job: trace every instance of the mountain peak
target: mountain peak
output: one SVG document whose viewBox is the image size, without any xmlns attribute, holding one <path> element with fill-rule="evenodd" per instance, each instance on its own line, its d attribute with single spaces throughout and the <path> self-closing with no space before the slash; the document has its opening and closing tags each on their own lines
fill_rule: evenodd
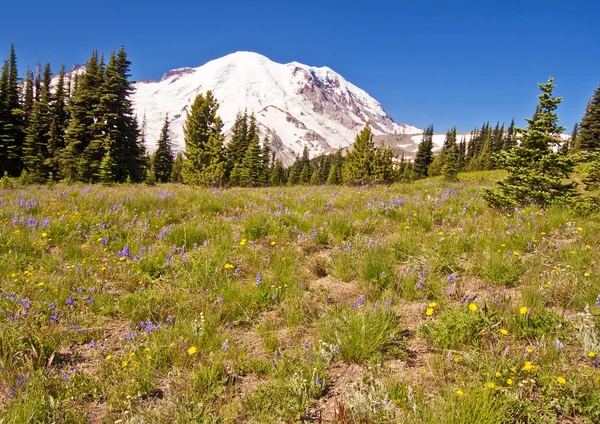
<svg viewBox="0 0 600 424">
<path fill-rule="evenodd" d="M 315 67 L 296 62 L 279 64 L 258 53 L 239 51 L 211 61 L 197 68 L 179 68 L 167 72 L 159 82 L 139 82 L 135 84 L 134 104 L 139 118 L 146 113 L 147 120 L 147 138 L 150 150 L 155 147 L 165 114 L 168 113 L 172 120 L 173 143 L 176 150 L 183 150 L 183 124 L 189 107 L 197 94 L 211 90 L 219 102 L 219 113 L 224 123 L 224 130 L 229 131 L 237 113 L 244 110 L 254 113 L 262 133 L 269 134 L 277 155 L 289 164 L 307 146 L 311 156 L 334 151 L 351 144 L 355 136 L 369 120 L 375 134 L 405 134 L 422 132 L 418 128 L 395 123 L 376 100 L 328 67 Z"/>
</svg>

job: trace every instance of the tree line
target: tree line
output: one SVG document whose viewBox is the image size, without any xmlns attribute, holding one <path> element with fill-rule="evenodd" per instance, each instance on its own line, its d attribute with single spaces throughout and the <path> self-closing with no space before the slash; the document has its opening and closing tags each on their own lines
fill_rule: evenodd
<svg viewBox="0 0 600 424">
<path fill-rule="evenodd" d="M 27 70 L 24 79 L 19 78 L 15 49 L 11 44 L 8 58 L 3 64 L 0 76 L 0 176 L 19 177 L 23 183 L 42 183 L 55 181 L 104 183 L 143 182 L 177 182 L 196 185 L 257 187 L 285 185 L 386 184 L 442 175 L 445 180 L 456 180 L 458 172 L 510 168 L 516 166 L 510 155 L 528 148 L 529 138 L 535 138 L 527 161 L 550 160 L 556 168 L 568 163 L 591 162 L 585 183 L 590 189 L 600 184 L 600 86 L 595 92 L 580 123 L 576 124 L 569 139 L 564 142 L 556 137 L 565 129 L 549 122 L 559 122 L 553 110 L 561 102 L 552 97 L 553 81 L 541 86 L 540 102 L 526 129 L 516 128 L 513 120 L 507 128 L 498 122 L 494 127 L 487 123 L 472 131 L 468 140 L 463 136 L 459 141 L 455 127 L 448 131 L 441 149 L 434 153 L 433 126 L 427 127 L 413 160 L 408 160 L 383 145 L 376 148 L 370 124 L 365 125 L 350 147 L 310 159 L 307 147 L 288 168 L 275 155 L 268 130 L 261 132 L 255 117 L 247 112 L 238 113 L 226 143 L 217 100 L 210 91 L 197 95 L 188 112 L 184 126 L 185 150 L 175 155 L 171 144 L 169 116 L 165 116 L 156 151 L 150 156 L 146 151 L 146 119 L 138 124 L 130 98 L 133 91 L 129 73 L 130 64 L 124 46 L 110 54 L 108 61 L 94 50 L 85 68 L 67 74 L 63 65 L 55 79 L 49 63 Z M 565 178 L 569 171 L 565 168 L 554 176 Z M 550 164 L 545 165 L 534 173 L 544 172 Z"/>
</svg>

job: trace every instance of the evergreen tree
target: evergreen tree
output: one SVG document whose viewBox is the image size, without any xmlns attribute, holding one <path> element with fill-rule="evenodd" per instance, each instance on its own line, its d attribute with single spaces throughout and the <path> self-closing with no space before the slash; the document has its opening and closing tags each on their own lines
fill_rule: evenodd
<svg viewBox="0 0 600 424">
<path fill-rule="evenodd" d="M 575 149 L 576 149 L 577 141 L 579 133 L 579 123 L 575 122 L 570 138 L 568 140 L 564 141 L 561 147 L 561 151 L 566 154 Z"/>
<path fill-rule="evenodd" d="M 373 135 L 368 122 L 356 137 L 353 148 L 347 155 L 342 171 L 343 183 L 351 185 L 358 185 L 369 184 L 372 180 L 372 168 L 375 149 L 373 141 Z"/>
<path fill-rule="evenodd" d="M 233 185 L 239 185 L 241 164 L 249 144 L 248 131 L 248 115 L 246 111 L 244 114 L 238 113 L 233 125 L 229 142 L 226 149 L 226 171 L 225 178 Z"/>
<path fill-rule="evenodd" d="M 265 186 L 269 185 L 270 175 L 270 171 L 271 151 L 270 142 L 268 136 L 265 136 L 262 147 L 260 155 L 260 161 L 259 165 L 260 173 L 258 179 L 258 186 Z"/>
<path fill-rule="evenodd" d="M 429 125 L 423 134 L 422 140 L 418 147 L 415 157 L 413 170 L 414 170 L 414 179 L 426 178 L 429 166 L 433 161 L 433 134 L 434 132 L 433 125 Z"/>
<path fill-rule="evenodd" d="M 459 153 L 457 143 L 457 132 L 455 126 L 446 133 L 446 137 L 443 146 L 441 154 L 441 173 L 446 181 L 455 181 L 457 178 L 457 174 L 459 170 Z"/>
<path fill-rule="evenodd" d="M 583 151 L 600 151 L 600 87 L 599 85 L 587 106 L 585 114 L 582 118 L 577 139 L 577 149 Z"/>
<path fill-rule="evenodd" d="M 520 130 L 520 144 L 507 152 L 503 152 L 499 157 L 499 163 L 508 173 L 507 177 L 498 183 L 499 187 L 495 189 L 485 189 L 483 195 L 490 205 L 496 207 L 512 207 L 533 204 L 544 206 L 548 204 L 568 200 L 575 196 L 576 183 L 567 181 L 574 168 L 574 161 L 572 157 L 552 150 L 560 145 L 560 141 L 555 138 L 565 129 L 558 125 L 558 118 L 555 111 L 563 99 L 551 96 L 555 85 L 551 77 L 548 82 L 538 85 L 542 92 L 538 97 L 540 101 L 533 118 L 526 119 L 529 125 L 526 129 Z"/>
<path fill-rule="evenodd" d="M 24 140 L 24 112 L 20 103 L 20 92 L 16 56 L 14 47 L 11 43 L 9 57 L 4 66 L 0 83 L 0 91 L 2 91 L 2 101 L 4 105 L 4 109 L 3 128 L 0 128 L 0 162 L 3 162 L 3 169 L 0 169 L 2 173 L 7 172 L 9 176 L 18 176 L 22 168 L 22 152 Z"/>
<path fill-rule="evenodd" d="M 372 178 L 374 183 L 379 184 L 389 184 L 393 183 L 396 177 L 394 169 L 394 154 L 392 150 L 383 145 L 382 145 L 376 149 L 372 167 Z"/>
<path fill-rule="evenodd" d="M 303 150 L 303 155 L 302 155 L 300 172 L 299 179 L 299 183 L 305 185 L 311 184 L 310 183 L 312 175 L 312 167 L 310 163 L 308 148 L 305 146 Z"/>
<path fill-rule="evenodd" d="M 152 158 L 153 170 L 155 181 L 160 182 L 167 182 L 170 180 L 173 169 L 174 160 L 172 150 L 169 131 L 169 121 L 168 116 L 166 114 L 160 136 L 157 143 L 157 149 Z"/>
<path fill-rule="evenodd" d="M 114 170 L 116 166 L 113 156 L 110 150 L 110 146 L 106 146 L 104 155 L 98 167 L 97 175 L 96 175 L 98 182 L 99 182 L 105 185 L 110 185 L 115 181 Z"/>
<path fill-rule="evenodd" d="M 182 183 L 183 181 L 183 177 L 182 173 L 183 167 L 183 160 L 184 162 L 183 154 L 181 152 L 177 153 L 177 154 L 173 163 L 173 169 L 172 171 L 170 180 L 174 183 Z"/>
<path fill-rule="evenodd" d="M 28 125 L 30 120 L 33 113 L 34 101 L 34 75 L 32 69 L 28 69 L 26 74 L 24 96 L 23 103 L 23 107 L 25 119 L 25 125 Z"/>
<path fill-rule="evenodd" d="M 134 90 L 129 78 L 130 63 L 123 45 L 117 53 L 112 52 L 106 67 L 100 60 L 99 69 L 104 75 L 103 83 L 100 89 L 100 100 L 97 113 L 96 135 L 84 153 L 88 156 L 89 165 L 92 169 L 97 166 L 95 160 L 99 151 L 105 153 L 98 147 L 104 145 L 109 147 L 114 159 L 114 177 L 116 182 L 124 182 L 128 180 L 135 182 L 141 181 L 144 175 L 143 162 L 145 147 L 139 145 L 139 131 L 130 97 Z"/>
<path fill-rule="evenodd" d="M 67 96 L 65 90 L 65 70 L 63 65 L 60 70 L 53 99 L 50 110 L 51 118 L 50 131 L 48 145 L 48 157 L 45 164 L 49 172 L 53 174 L 53 178 L 58 179 L 60 172 L 60 164 L 59 160 L 65 146 L 65 132 L 68 125 L 68 115 L 66 103 Z"/>
<path fill-rule="evenodd" d="M 513 117 L 510 125 L 507 131 L 506 136 L 504 140 L 503 147 L 503 151 L 509 152 L 516 144 L 516 139 L 514 118 Z"/>
<path fill-rule="evenodd" d="M 333 158 L 329 173 L 327 179 L 327 185 L 338 185 L 342 184 L 342 172 L 344 161 L 344 159 L 341 153 L 341 149 L 335 153 Z"/>
<path fill-rule="evenodd" d="M 104 143 L 97 143 L 98 147 L 95 157 L 90 157 L 90 143 L 99 138 L 96 129 L 97 116 L 96 110 L 100 101 L 100 89 L 103 79 L 99 66 L 97 52 L 93 51 L 87 65 L 86 71 L 81 76 L 76 78 L 72 96 L 69 100 L 69 114 L 71 118 L 65 133 L 65 148 L 62 152 L 60 159 L 61 175 L 68 180 L 90 181 L 91 173 L 96 171 L 96 167 L 92 167 L 92 161 L 98 162 L 104 158 Z"/>
<path fill-rule="evenodd" d="M 270 174 L 270 178 L 269 182 L 271 186 L 278 186 L 282 185 L 286 183 L 286 178 L 285 169 L 280 159 L 275 160 L 275 161 Z"/>
<path fill-rule="evenodd" d="M 194 184 L 222 185 L 226 170 L 222 155 L 223 151 L 222 119 L 217 115 L 219 105 L 211 91 L 207 91 L 206 95 L 198 94 L 191 107 L 184 124 L 185 158 L 183 165 L 183 176 L 184 182 Z"/>
<path fill-rule="evenodd" d="M 51 78 L 51 72 L 49 63 L 47 63 L 44 69 L 43 85 L 38 90 L 39 100 L 35 102 L 30 120 L 29 125 L 26 129 L 26 137 L 23 149 L 23 161 L 24 167 L 27 171 L 32 182 L 41 183 L 46 182 L 50 171 L 47 166 L 47 162 L 50 157 L 48 150 L 52 120 L 51 111 L 51 94 L 50 90 Z"/>
<path fill-rule="evenodd" d="M 240 180 L 240 185 L 246 187 L 253 187 L 258 186 L 261 176 L 261 160 L 260 156 L 261 150 L 258 137 L 258 133 L 255 131 L 252 133 L 249 132 L 252 136 L 241 165 Z"/>
</svg>

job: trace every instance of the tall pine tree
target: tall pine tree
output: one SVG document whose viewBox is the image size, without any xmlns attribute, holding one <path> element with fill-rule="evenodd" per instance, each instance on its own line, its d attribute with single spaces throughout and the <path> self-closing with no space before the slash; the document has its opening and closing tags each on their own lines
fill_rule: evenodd
<svg viewBox="0 0 600 424">
<path fill-rule="evenodd" d="M 578 150 L 583 151 L 600 151 L 600 85 L 595 91 L 593 96 L 586 108 L 585 114 L 581 121 L 576 145 Z"/>
<path fill-rule="evenodd" d="M 422 141 L 420 142 L 415 156 L 413 169 L 414 171 L 414 178 L 418 179 L 427 177 L 427 173 L 429 166 L 433 161 L 433 136 L 434 130 L 433 125 L 429 125 L 423 134 Z"/>
<path fill-rule="evenodd" d="M 357 136 L 351 150 L 347 155 L 342 171 L 343 183 L 351 185 L 362 185 L 372 183 L 372 169 L 375 150 L 373 139 L 373 135 L 368 122 Z"/>
<path fill-rule="evenodd" d="M 171 143 L 169 131 L 169 127 L 170 123 L 167 115 L 166 115 L 160 135 L 157 144 L 157 148 L 152 158 L 152 164 L 155 181 L 160 182 L 167 182 L 170 180 L 173 169 L 173 163 L 174 161 Z"/>
<path fill-rule="evenodd" d="M 574 161 L 571 156 L 555 151 L 560 146 L 560 140 L 556 137 L 565 129 L 557 124 L 559 120 L 555 112 L 562 99 L 552 96 L 555 85 L 551 77 L 548 82 L 538 85 L 542 93 L 538 96 L 539 104 L 533 117 L 525 120 L 529 123 L 528 128 L 520 130 L 520 144 L 514 147 L 508 152 L 503 152 L 499 157 L 499 164 L 509 173 L 504 180 L 498 182 L 498 189 L 485 189 L 483 195 L 490 205 L 498 208 L 513 207 L 534 204 L 543 206 L 553 203 L 570 200 L 575 194 L 576 183 L 568 181 L 574 167 Z"/>
</svg>

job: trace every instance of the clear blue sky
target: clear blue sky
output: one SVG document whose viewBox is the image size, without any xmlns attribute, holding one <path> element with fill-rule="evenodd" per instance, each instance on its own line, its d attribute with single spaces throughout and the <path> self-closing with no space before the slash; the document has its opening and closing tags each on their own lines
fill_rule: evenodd
<svg viewBox="0 0 600 424">
<path fill-rule="evenodd" d="M 133 63 L 132 71 L 134 79 L 158 79 L 169 69 L 186 66 L 199 66 L 210 60 L 240 50 L 255 51 L 281 63 L 296 61 L 311 65 L 330 67 L 377 99 L 396 121 L 421 126 L 434 122 L 436 131 L 444 131 L 455 124 L 459 131 L 467 131 L 487 120 L 509 121 L 514 116 L 519 124 L 534 111 L 538 84 L 553 75 L 557 84 L 556 94 L 565 98 L 559 109 L 562 124 L 570 128 L 581 117 L 588 100 L 600 82 L 600 0 L 524 0 L 436 1 L 432 0 L 394 1 L 314 1 L 258 0 L 166 1 L 110 0 L 94 3 L 84 0 L 55 2 L 32 0 L 26 2 L 9 2 L 2 7 L 3 24 L 0 28 L 0 57 L 7 57 L 10 42 L 15 44 L 21 72 L 37 61 L 50 61 L 55 70 L 61 64 L 85 63 L 93 48 L 106 52 L 125 44 Z"/>
</svg>

